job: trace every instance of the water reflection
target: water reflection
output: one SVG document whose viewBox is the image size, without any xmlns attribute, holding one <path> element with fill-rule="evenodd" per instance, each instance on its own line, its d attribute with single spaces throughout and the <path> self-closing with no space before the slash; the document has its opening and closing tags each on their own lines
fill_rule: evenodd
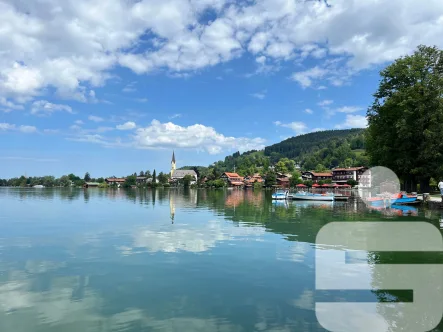
<svg viewBox="0 0 443 332">
<path fill-rule="evenodd" d="M 392 205 L 392 206 L 388 208 L 371 206 L 368 207 L 369 209 L 380 212 L 382 214 L 387 217 L 400 216 L 418 216 L 420 211 L 416 208 L 412 206 L 402 205 Z"/>
<path fill-rule="evenodd" d="M 322 331 L 314 314 L 314 243 L 318 230 L 330 221 L 347 221 L 376 220 L 387 217 L 376 211 L 369 211 L 358 201 L 328 203 L 322 202 L 285 202 L 274 204 L 270 198 L 270 192 L 247 190 L 157 190 L 43 189 L 0 189 L 0 331 L 9 331 L 210 331 Z M 443 215 L 428 214 L 429 221 L 438 225 Z M 400 220 L 413 220 L 414 214 L 391 216 Z M 334 251 L 325 247 L 322 251 L 329 256 Z M 416 218 L 423 217 L 425 212 L 418 210 Z"/>
</svg>

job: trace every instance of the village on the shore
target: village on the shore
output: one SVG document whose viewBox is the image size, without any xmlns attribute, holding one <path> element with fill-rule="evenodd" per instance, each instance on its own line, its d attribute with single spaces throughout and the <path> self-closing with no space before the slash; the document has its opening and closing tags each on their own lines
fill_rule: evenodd
<svg viewBox="0 0 443 332">
<path fill-rule="evenodd" d="M 33 187 L 37 188 L 54 187 L 113 188 L 134 188 L 167 187 L 231 188 L 242 189 L 252 188 L 256 189 L 267 188 L 279 189 L 298 188 L 337 188 L 366 187 L 370 184 L 368 168 L 363 166 L 358 167 L 336 168 L 329 171 L 318 172 L 314 171 L 302 171 L 299 165 L 295 165 L 292 172 L 278 172 L 275 166 L 270 166 L 266 172 L 249 174 L 243 176 L 234 170 L 230 172 L 223 172 L 219 175 L 211 178 L 200 174 L 196 166 L 192 169 L 178 169 L 174 151 L 172 155 L 170 172 L 156 174 L 155 169 L 152 174 L 148 171 L 137 173 L 124 177 L 92 178 L 87 172 L 83 179 L 72 174 L 56 179 L 52 177 L 30 178 L 23 176 L 19 178 L 7 180 L 0 180 L 0 185 L 16 187 Z"/>
<path fill-rule="evenodd" d="M 204 187 L 260 188 L 267 187 L 280 188 L 284 189 L 293 187 L 304 188 L 312 187 L 315 188 L 350 188 L 355 186 L 366 187 L 370 185 L 370 177 L 368 177 L 367 167 L 362 167 L 336 168 L 331 171 L 320 172 L 310 171 L 301 172 L 300 167 L 296 166 L 296 172 L 288 173 L 275 172 L 273 165 L 265 176 L 259 173 L 242 176 L 234 171 L 230 172 L 223 172 L 216 181 L 216 185 L 212 182 L 206 176 L 200 177 L 196 170 L 176 170 L 176 164 L 175 153 L 173 152 L 171 163 L 171 169 L 168 179 L 169 186 L 176 186 L 181 184 Z M 108 178 L 104 180 L 108 185 L 121 186 L 126 183 L 127 178 Z M 144 176 L 137 176 L 135 187 L 142 185 L 152 184 L 153 178 Z M 85 186 L 99 186 L 99 183 L 86 183 Z"/>
</svg>

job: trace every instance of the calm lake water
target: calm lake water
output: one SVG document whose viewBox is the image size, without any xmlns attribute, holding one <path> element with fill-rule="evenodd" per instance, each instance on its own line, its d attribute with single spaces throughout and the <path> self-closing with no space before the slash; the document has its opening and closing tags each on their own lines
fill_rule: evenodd
<svg viewBox="0 0 443 332">
<path fill-rule="evenodd" d="M 10 332 L 149 331 L 325 331 L 318 323 L 314 309 L 315 301 L 352 300 L 362 302 L 373 302 L 381 298 L 393 300 L 411 298 L 410 294 L 396 291 L 379 293 L 369 291 L 347 292 L 315 291 L 315 252 L 316 248 L 333 261 L 338 248 L 319 247 L 314 244 L 317 233 L 325 224 L 334 221 L 425 221 L 440 228 L 441 213 L 415 209 L 391 211 L 388 215 L 369 210 L 360 202 L 337 203 L 271 202 L 270 192 L 238 191 L 172 190 L 142 191 L 134 190 L 24 189 L 0 188 L 0 331 Z M 400 255 L 359 252 L 353 259 L 368 261 L 397 262 L 406 259 Z M 374 310 L 361 319 L 362 330 L 378 319 L 374 303 Z M 412 255 L 406 257 L 421 261 L 443 261 L 439 255 L 428 253 L 419 257 Z M 375 282 L 376 277 L 369 268 L 354 272 Z"/>
</svg>

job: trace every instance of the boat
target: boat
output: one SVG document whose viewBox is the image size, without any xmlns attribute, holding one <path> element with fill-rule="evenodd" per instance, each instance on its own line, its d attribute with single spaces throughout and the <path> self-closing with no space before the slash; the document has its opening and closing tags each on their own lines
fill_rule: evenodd
<svg viewBox="0 0 443 332">
<path fill-rule="evenodd" d="M 349 197 L 350 196 L 346 196 L 341 194 L 334 194 L 335 201 L 348 201 Z"/>
<path fill-rule="evenodd" d="M 321 201 L 334 201 L 334 195 L 330 193 L 321 194 L 317 194 L 306 192 L 297 192 L 297 193 L 290 195 L 289 198 L 295 200 L 302 200 Z"/>
<path fill-rule="evenodd" d="M 377 197 L 369 198 L 368 197 L 367 202 L 374 206 L 381 206 L 388 205 L 390 206 L 396 204 L 396 205 L 401 204 L 406 204 L 413 203 L 417 201 L 417 196 L 418 195 L 414 194 L 409 195 L 404 193 L 398 193 L 400 194 L 391 195 L 385 198 L 383 194 L 377 195 Z"/>
<path fill-rule="evenodd" d="M 272 194 L 272 199 L 275 200 L 284 200 L 288 199 L 289 192 L 287 191 L 280 190 Z"/>
</svg>

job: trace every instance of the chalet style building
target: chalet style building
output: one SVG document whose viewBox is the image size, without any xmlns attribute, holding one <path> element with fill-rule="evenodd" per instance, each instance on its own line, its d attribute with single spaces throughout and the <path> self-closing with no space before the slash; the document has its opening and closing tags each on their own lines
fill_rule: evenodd
<svg viewBox="0 0 443 332">
<path fill-rule="evenodd" d="M 236 173 L 235 173 L 226 172 L 221 175 L 220 179 L 224 180 L 228 185 L 229 186 L 240 186 L 244 185 L 244 178 L 238 174 Z"/>
<path fill-rule="evenodd" d="M 369 169 L 366 167 L 352 167 L 348 168 L 336 168 L 332 170 L 333 177 L 332 178 L 333 182 L 337 184 L 346 184 L 348 180 L 353 180 L 357 182 L 360 187 L 369 187 L 371 184 L 371 179 L 370 175 L 366 176 L 362 175 Z"/>
<path fill-rule="evenodd" d="M 276 182 L 277 182 L 277 186 L 283 188 L 289 188 L 290 186 L 290 178 L 285 176 L 281 177 L 277 177 Z"/>
<path fill-rule="evenodd" d="M 105 181 L 108 185 L 112 185 L 115 184 L 120 187 L 120 186 L 124 184 L 126 180 L 125 178 L 106 178 Z"/>
<path fill-rule="evenodd" d="M 257 182 L 258 183 L 263 183 L 264 181 L 264 180 L 260 175 L 259 173 L 253 174 L 255 175 L 245 177 L 244 181 L 246 185 L 251 185 Z"/>
<path fill-rule="evenodd" d="M 302 177 L 303 180 L 306 181 L 312 181 L 313 183 L 317 183 L 320 181 L 330 180 L 333 181 L 333 174 L 330 172 L 313 172 L 309 171 L 307 172 L 303 172 Z"/>
</svg>

